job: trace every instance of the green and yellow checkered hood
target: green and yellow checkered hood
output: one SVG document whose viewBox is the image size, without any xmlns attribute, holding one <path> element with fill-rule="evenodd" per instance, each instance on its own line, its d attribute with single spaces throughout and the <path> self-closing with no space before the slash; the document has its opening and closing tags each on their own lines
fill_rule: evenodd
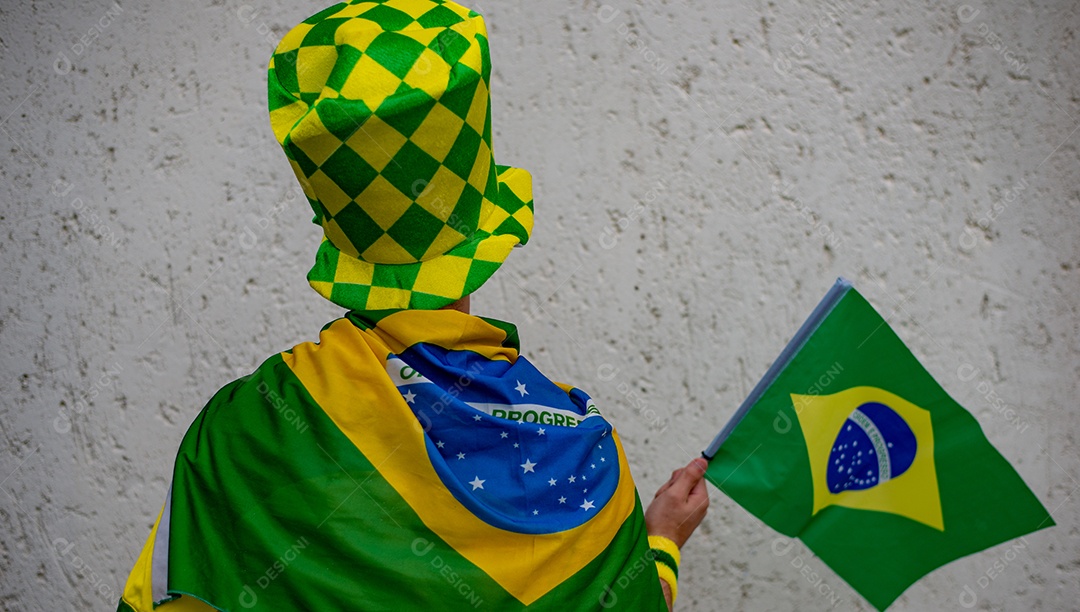
<svg viewBox="0 0 1080 612">
<path fill-rule="evenodd" d="M 495 164 L 491 146 L 490 63 L 485 23 L 479 14 L 451 2 L 433 0 L 354 1 L 333 6 L 300 23 L 283 38 L 270 60 L 268 84 L 271 125 L 325 233 L 307 280 L 321 295 L 350 310 L 436 309 L 473 292 L 496 271 L 514 246 L 527 242 L 534 222 L 530 175 L 524 170 Z"/>
</svg>

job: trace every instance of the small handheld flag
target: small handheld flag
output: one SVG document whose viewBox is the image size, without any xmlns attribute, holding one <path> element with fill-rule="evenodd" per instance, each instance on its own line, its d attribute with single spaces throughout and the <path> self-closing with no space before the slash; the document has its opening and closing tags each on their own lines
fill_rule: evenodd
<svg viewBox="0 0 1080 612">
<path fill-rule="evenodd" d="M 1053 520 L 1013 468 L 986 439 L 977 421 L 936 383 L 873 307 L 845 280 L 840 278 L 705 452 L 710 464 L 705 477 L 740 505 L 782 534 L 798 538 L 880 611 L 886 608 L 909 586 L 929 572 L 953 560 L 1054 524 Z"/>
</svg>

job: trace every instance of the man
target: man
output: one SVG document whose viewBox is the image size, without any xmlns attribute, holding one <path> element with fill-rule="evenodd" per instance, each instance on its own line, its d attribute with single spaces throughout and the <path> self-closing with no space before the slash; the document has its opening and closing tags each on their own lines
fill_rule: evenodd
<svg viewBox="0 0 1080 612">
<path fill-rule="evenodd" d="M 675 472 L 643 513 L 617 434 L 585 392 L 547 379 L 519 354 L 516 329 L 509 323 L 471 316 L 469 297 L 532 233 L 531 177 L 524 170 L 496 165 L 491 148 L 488 44 L 482 16 L 455 4 L 431 0 L 390 0 L 333 5 L 286 34 L 272 57 L 268 78 L 271 124 L 326 235 L 307 279 L 315 290 L 349 312 L 323 329 L 319 343 L 304 343 L 268 359 L 255 372 L 222 388 L 198 416 L 180 445 L 167 500 L 124 590 L 120 610 L 150 611 L 161 601 L 166 612 L 189 610 L 612 609 L 670 609 L 676 596 L 679 549 L 701 521 L 708 505 L 701 458 Z"/>
</svg>

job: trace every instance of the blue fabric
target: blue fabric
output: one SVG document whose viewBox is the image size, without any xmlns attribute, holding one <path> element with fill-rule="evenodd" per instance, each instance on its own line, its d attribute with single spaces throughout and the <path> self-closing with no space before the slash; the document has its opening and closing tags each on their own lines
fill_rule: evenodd
<svg viewBox="0 0 1080 612">
<path fill-rule="evenodd" d="M 609 501 L 619 482 L 618 450 L 611 438 L 611 425 L 598 414 L 588 395 L 576 388 L 568 394 L 539 372 L 526 358 L 520 356 L 512 363 L 486 358 L 470 351 L 450 351 L 431 344 L 417 344 L 388 361 L 388 370 L 425 431 L 429 457 L 438 475 L 456 498 L 480 518 L 493 526 L 522 533 L 552 533 L 577 527 L 596 514 Z"/>
</svg>

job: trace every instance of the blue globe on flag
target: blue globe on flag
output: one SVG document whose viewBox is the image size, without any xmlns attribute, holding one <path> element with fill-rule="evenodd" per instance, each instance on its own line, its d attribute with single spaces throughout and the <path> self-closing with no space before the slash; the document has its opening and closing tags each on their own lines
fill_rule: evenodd
<svg viewBox="0 0 1080 612">
<path fill-rule="evenodd" d="M 898 413 L 884 403 L 868 402 L 857 407 L 844 423 L 834 443 L 828 460 L 827 485 L 830 492 L 836 494 L 846 490 L 862 490 L 871 488 L 901 475 L 910 468 L 914 460 L 917 448 L 916 438 L 911 428 Z"/>
</svg>

